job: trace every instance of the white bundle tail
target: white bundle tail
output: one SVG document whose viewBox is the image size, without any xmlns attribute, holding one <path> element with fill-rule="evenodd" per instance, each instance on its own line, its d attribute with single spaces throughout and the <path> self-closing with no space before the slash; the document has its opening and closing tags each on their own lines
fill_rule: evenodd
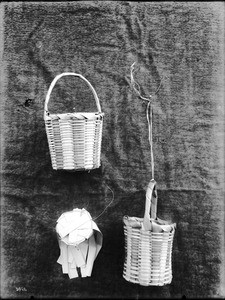
<svg viewBox="0 0 225 300">
<path fill-rule="evenodd" d="M 102 234 L 95 222 L 92 219 L 90 214 L 84 209 L 78 209 L 78 208 L 62 214 L 58 220 L 57 219 L 56 231 L 58 235 L 58 239 L 60 250 L 60 255 L 57 262 L 62 265 L 62 272 L 68 275 L 70 279 L 78 277 L 91 277 L 94 262 L 102 246 L 102 241 L 103 239 Z"/>
</svg>

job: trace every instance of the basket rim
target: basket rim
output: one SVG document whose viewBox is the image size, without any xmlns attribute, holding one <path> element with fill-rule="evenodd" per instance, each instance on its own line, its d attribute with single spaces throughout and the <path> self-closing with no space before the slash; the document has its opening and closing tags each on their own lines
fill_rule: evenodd
<svg viewBox="0 0 225 300">
<path fill-rule="evenodd" d="M 72 118 L 79 119 L 87 119 L 91 118 L 91 119 L 105 116 L 103 112 L 72 112 L 70 113 L 55 113 L 51 114 L 49 113 L 44 115 L 44 119 L 46 120 L 55 119 L 68 119 Z"/>
<path fill-rule="evenodd" d="M 175 228 L 173 231 L 169 232 L 154 232 L 150 230 L 145 230 L 141 228 L 137 228 L 126 225 L 124 225 L 124 228 L 132 228 L 133 231 L 136 231 L 147 235 L 151 234 L 149 235 L 160 236 L 173 236 L 175 233 Z M 130 236 L 133 234 L 128 232 L 127 235 Z"/>
</svg>

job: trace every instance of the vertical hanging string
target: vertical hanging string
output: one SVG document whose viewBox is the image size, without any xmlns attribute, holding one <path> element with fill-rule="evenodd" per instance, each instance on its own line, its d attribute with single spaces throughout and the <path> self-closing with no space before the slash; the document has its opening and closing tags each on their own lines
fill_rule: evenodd
<svg viewBox="0 0 225 300">
<path fill-rule="evenodd" d="M 152 130 L 152 126 L 153 110 L 152 105 L 150 101 L 149 101 L 147 105 L 146 114 L 148 124 L 149 136 L 148 135 L 150 148 L 151 162 L 151 167 L 152 175 L 152 179 L 154 179 L 154 163 L 153 146 Z"/>
<path fill-rule="evenodd" d="M 146 115 L 148 124 L 149 136 L 148 135 L 149 140 L 151 157 L 151 163 L 152 179 L 154 179 L 154 163 L 153 148 L 152 129 L 152 125 L 153 111 L 151 98 L 153 97 L 150 95 L 149 94 L 149 98 L 144 97 L 141 95 L 140 88 L 139 84 L 135 81 L 133 76 L 135 61 L 131 66 L 130 70 L 131 70 L 130 74 L 131 80 L 131 85 L 134 90 L 141 100 L 148 101 L 146 112 Z M 161 86 L 162 80 L 162 78 L 160 82 L 160 83 L 155 93 L 155 95 L 157 94 Z"/>
</svg>

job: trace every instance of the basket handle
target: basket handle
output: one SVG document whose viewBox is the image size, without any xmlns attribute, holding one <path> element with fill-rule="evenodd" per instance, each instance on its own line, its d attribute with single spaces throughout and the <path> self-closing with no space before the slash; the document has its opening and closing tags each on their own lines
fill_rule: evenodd
<svg viewBox="0 0 225 300">
<path fill-rule="evenodd" d="M 156 186 L 156 182 L 153 178 L 149 183 L 146 192 L 146 197 L 145 208 L 145 212 L 144 216 L 143 223 L 145 230 L 149 230 L 151 229 L 150 216 L 150 212 L 151 214 L 151 219 L 156 219 L 157 211 L 157 195 Z"/>
<path fill-rule="evenodd" d="M 74 76 L 79 77 L 85 81 L 88 84 L 92 91 L 96 102 L 96 107 L 97 105 L 98 112 L 101 112 L 101 108 L 99 99 L 95 90 L 91 84 L 86 78 L 79 74 L 70 72 L 65 72 L 67 73 L 63 73 L 56 76 L 52 82 L 48 90 L 45 101 L 45 113 L 48 114 L 48 104 L 50 97 L 52 91 L 56 83 L 61 77 L 66 76 L 70 76 L 70 75 Z"/>
</svg>

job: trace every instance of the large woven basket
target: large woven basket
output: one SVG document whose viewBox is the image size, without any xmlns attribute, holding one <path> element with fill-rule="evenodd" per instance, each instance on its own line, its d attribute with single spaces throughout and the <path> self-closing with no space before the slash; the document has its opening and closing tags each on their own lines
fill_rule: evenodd
<svg viewBox="0 0 225 300">
<path fill-rule="evenodd" d="M 52 165 L 53 169 L 58 170 L 58 169 L 74 171 L 79 170 L 91 170 L 100 167 L 101 146 L 102 138 L 102 129 L 104 112 L 102 114 L 99 99 L 95 90 L 89 81 L 80 74 L 72 73 L 62 73 L 54 78 L 50 86 L 45 99 L 44 118 Z M 84 80 L 90 88 L 94 96 L 97 107 L 97 112 L 78 112 L 55 114 L 50 114 L 48 110 L 48 104 L 51 93 L 57 81 L 63 76 L 67 76 L 69 75 L 75 76 Z"/>
<path fill-rule="evenodd" d="M 160 286 L 171 283 L 172 279 L 172 247 L 176 223 L 171 224 L 156 217 L 157 203 L 156 182 L 152 179 L 148 186 L 146 194 L 145 214 L 143 218 L 131 217 L 125 216 L 123 217 L 125 241 L 125 259 L 124 263 L 123 276 L 127 281 L 144 286 Z M 149 214 L 151 207 L 151 219 Z"/>
</svg>

